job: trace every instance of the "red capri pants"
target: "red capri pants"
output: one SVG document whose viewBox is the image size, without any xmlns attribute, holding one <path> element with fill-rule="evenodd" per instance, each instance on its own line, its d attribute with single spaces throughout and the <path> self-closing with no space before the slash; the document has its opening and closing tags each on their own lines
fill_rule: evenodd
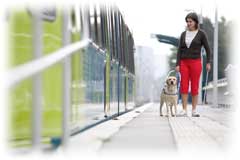
<svg viewBox="0 0 240 160">
<path fill-rule="evenodd" d="M 188 94 L 189 88 L 189 81 L 191 85 L 191 96 L 198 95 L 199 83 L 199 81 L 202 69 L 201 59 L 200 58 L 198 59 L 184 59 L 180 60 L 180 69 L 181 77 L 180 92 L 183 94 Z"/>
</svg>

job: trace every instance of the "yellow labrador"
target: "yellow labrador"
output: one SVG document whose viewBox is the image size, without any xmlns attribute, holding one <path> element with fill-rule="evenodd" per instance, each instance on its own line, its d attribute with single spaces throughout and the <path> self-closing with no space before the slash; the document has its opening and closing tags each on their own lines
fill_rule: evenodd
<svg viewBox="0 0 240 160">
<path fill-rule="evenodd" d="M 169 114 L 169 109 L 170 107 L 171 114 L 172 116 L 176 116 L 177 112 L 177 102 L 178 98 L 177 87 L 177 78 L 173 76 L 171 76 L 167 78 L 165 85 L 161 93 L 160 102 L 160 116 L 163 116 L 162 111 L 162 107 L 164 103 L 166 104 L 167 114 L 166 116 L 170 115 Z M 175 113 L 173 113 L 173 108 L 174 106 Z"/>
</svg>

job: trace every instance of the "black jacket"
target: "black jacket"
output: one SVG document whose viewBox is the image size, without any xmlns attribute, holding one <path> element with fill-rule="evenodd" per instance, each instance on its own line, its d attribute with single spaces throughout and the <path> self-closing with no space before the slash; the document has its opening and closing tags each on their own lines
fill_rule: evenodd
<svg viewBox="0 0 240 160">
<path fill-rule="evenodd" d="M 208 41 L 206 34 L 203 30 L 199 30 L 194 38 L 191 43 L 189 48 L 187 48 L 185 41 L 186 31 L 182 32 L 181 36 L 180 37 L 178 50 L 177 55 L 177 59 L 176 66 L 179 66 L 180 64 L 180 60 L 183 59 L 194 59 L 201 58 L 201 48 L 203 45 L 206 51 L 207 57 L 207 63 L 210 63 L 211 61 L 211 53 Z"/>
</svg>

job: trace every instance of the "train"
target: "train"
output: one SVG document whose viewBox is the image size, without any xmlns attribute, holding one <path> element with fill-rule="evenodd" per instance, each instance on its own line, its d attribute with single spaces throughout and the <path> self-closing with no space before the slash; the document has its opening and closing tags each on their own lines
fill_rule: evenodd
<svg viewBox="0 0 240 160">
<path fill-rule="evenodd" d="M 135 108 L 135 68 L 134 59 L 135 45 L 133 35 L 125 21 L 124 17 L 117 5 L 101 4 L 68 5 L 70 20 L 68 25 L 68 29 L 71 34 L 71 43 L 79 42 L 86 36 L 85 31 L 87 30 L 87 36 L 92 42 L 92 46 L 91 44 L 73 54 L 70 58 L 71 62 L 71 100 L 70 123 L 71 135 L 78 133 L 106 119 L 118 116 Z M 42 114 L 41 139 L 42 143 L 49 144 L 52 137 L 61 137 L 62 132 L 61 127 L 63 111 L 62 110 L 63 101 L 62 97 L 63 93 L 63 70 L 62 63 L 58 63 L 41 72 L 41 84 L 42 96 L 41 94 Z M 28 6 L 19 6 L 15 8 L 8 8 L 7 13 L 7 22 L 8 30 L 7 34 L 9 47 L 7 70 L 12 70 L 36 59 L 33 54 L 33 47 L 34 39 L 33 35 L 34 25 L 33 17 L 34 7 Z M 9 89 L 8 120 L 9 124 L 8 137 L 11 146 L 16 147 L 31 146 L 32 129 L 33 83 L 33 78 L 31 77 L 22 81 L 15 86 Z M 62 30 L 64 6 L 53 5 L 53 6 L 40 7 L 42 32 L 41 36 L 42 46 L 42 57 L 50 55 L 64 46 L 62 42 L 63 36 Z"/>
</svg>

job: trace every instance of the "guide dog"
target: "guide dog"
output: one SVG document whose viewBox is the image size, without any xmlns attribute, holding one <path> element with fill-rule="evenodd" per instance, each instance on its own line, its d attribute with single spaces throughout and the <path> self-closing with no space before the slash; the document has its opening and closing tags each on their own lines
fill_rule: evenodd
<svg viewBox="0 0 240 160">
<path fill-rule="evenodd" d="M 178 95 L 177 82 L 177 78 L 173 76 L 169 76 L 166 81 L 163 89 L 161 93 L 160 100 L 160 116 L 163 116 L 162 111 L 162 107 L 164 103 L 166 104 L 167 114 L 166 116 L 170 115 L 169 114 L 169 109 L 170 107 L 171 115 L 172 116 L 176 116 L 177 112 L 177 105 Z M 173 114 L 173 106 L 175 111 Z"/>
</svg>

